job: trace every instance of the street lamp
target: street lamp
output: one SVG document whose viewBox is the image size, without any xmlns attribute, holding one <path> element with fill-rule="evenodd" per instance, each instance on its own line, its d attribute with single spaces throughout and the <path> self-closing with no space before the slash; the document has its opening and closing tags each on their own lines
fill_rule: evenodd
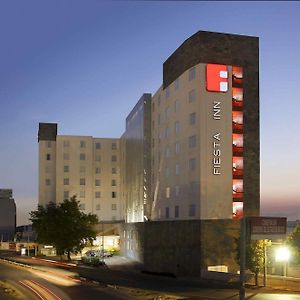
<svg viewBox="0 0 300 300">
<path fill-rule="evenodd" d="M 287 263 L 290 258 L 291 254 L 290 250 L 286 247 L 282 246 L 283 247 L 278 248 L 275 255 L 276 261 L 285 263 L 284 264 L 284 277 L 288 276 L 287 275 Z"/>
</svg>

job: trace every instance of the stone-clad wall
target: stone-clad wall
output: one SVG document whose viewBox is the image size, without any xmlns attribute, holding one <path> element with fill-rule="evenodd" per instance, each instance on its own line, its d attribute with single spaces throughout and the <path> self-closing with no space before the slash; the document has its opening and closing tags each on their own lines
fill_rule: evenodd
<svg viewBox="0 0 300 300">
<path fill-rule="evenodd" d="M 143 223 L 130 223 L 124 224 L 125 237 L 121 234 L 121 247 L 123 254 L 140 262 L 146 271 L 161 273 L 169 273 L 182 276 L 200 276 L 202 270 L 207 270 L 207 266 L 212 265 L 227 265 L 230 272 L 236 272 L 238 267 L 235 261 L 236 253 L 236 238 L 239 234 L 239 222 L 231 220 L 193 220 L 189 221 L 185 220 L 181 221 L 176 221 L 147 222 Z"/>
</svg>

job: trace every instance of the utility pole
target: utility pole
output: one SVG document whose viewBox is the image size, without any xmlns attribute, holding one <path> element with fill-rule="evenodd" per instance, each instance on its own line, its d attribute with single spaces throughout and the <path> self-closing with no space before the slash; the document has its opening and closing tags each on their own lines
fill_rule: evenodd
<svg viewBox="0 0 300 300">
<path fill-rule="evenodd" d="M 239 296 L 239 300 L 245 300 L 245 268 L 246 262 L 245 264 L 246 258 L 246 217 L 243 217 L 240 222 L 240 285 Z"/>
</svg>

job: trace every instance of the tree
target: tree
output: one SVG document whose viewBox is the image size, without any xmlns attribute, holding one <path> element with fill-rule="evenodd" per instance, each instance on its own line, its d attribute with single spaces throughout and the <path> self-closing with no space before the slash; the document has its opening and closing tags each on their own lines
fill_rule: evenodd
<svg viewBox="0 0 300 300">
<path fill-rule="evenodd" d="M 54 245 L 58 254 L 62 255 L 66 253 L 69 260 L 71 252 L 77 253 L 83 249 L 85 240 L 95 239 L 96 235 L 96 231 L 92 228 L 99 222 L 97 216 L 92 214 L 85 214 L 79 210 L 79 201 L 77 201 L 75 195 L 70 199 L 66 199 L 61 203 L 57 204 L 51 202 L 44 207 L 42 206 L 38 206 L 38 210 L 30 212 L 30 219 L 33 223 L 33 227 L 37 234 L 37 241 L 40 243 Z"/>
<path fill-rule="evenodd" d="M 246 268 L 249 270 L 253 273 L 254 273 L 255 279 L 255 284 L 257 287 L 258 283 L 258 277 L 259 273 L 263 270 L 264 264 L 264 241 L 262 240 L 251 240 L 248 238 L 246 242 Z M 239 264 L 240 262 L 240 239 L 237 239 L 238 250 L 237 255 L 237 260 Z"/>
<path fill-rule="evenodd" d="M 293 255 L 291 256 L 293 257 L 295 262 L 299 262 L 300 260 L 300 223 L 299 223 L 294 230 L 289 236 L 287 239 L 287 244 L 291 246 L 292 248 Z"/>
</svg>

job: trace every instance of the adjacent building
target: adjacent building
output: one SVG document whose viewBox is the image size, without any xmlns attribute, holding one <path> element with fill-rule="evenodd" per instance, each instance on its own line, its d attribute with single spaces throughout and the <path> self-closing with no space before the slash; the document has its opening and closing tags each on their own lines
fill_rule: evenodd
<svg viewBox="0 0 300 300">
<path fill-rule="evenodd" d="M 100 221 L 115 221 L 124 219 L 123 208 L 121 200 L 120 187 L 120 148 L 119 139 L 96 138 L 88 136 L 57 135 L 57 124 L 53 123 L 40 123 L 38 136 L 39 146 L 39 205 L 45 205 L 50 202 L 58 203 L 75 195 L 80 202 L 80 208 L 83 212 L 96 214 Z"/>
<path fill-rule="evenodd" d="M 16 206 L 15 202 L 13 198 L 13 193 L 12 189 L 0 189 L 0 235 L 1 241 L 13 241 L 14 239 L 16 228 Z"/>
</svg>

